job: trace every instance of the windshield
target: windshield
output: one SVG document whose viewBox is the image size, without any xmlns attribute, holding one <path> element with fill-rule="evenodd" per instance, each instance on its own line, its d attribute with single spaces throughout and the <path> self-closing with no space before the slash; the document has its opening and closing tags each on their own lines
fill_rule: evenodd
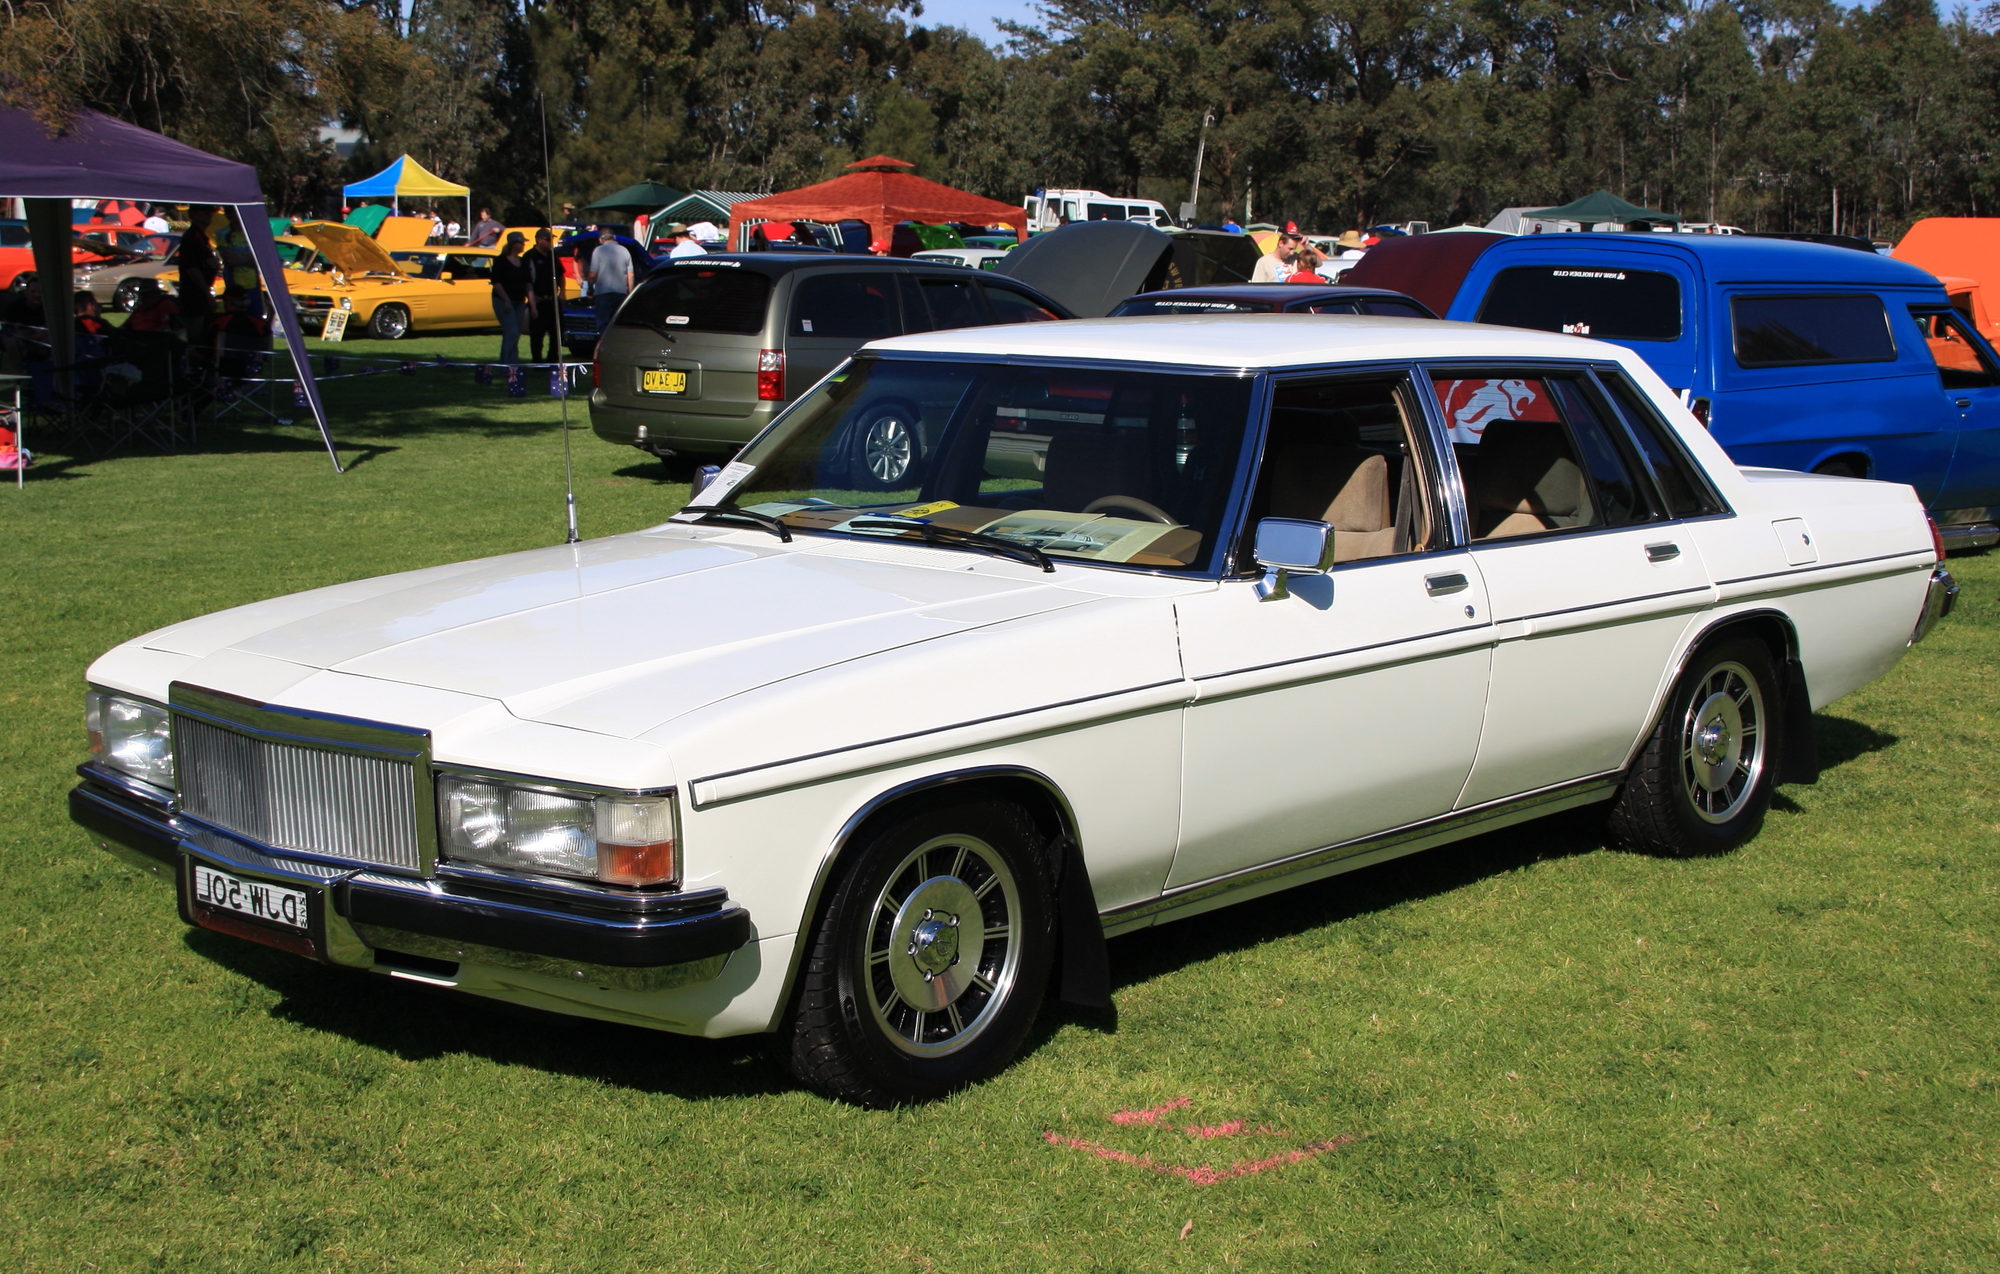
<svg viewBox="0 0 2000 1274">
<path fill-rule="evenodd" d="M 1145 296 L 1128 299 L 1112 310 L 1108 317 L 1234 312 L 1239 313 L 1267 313 L 1276 311 L 1276 302 L 1234 298 L 1209 297 L 1179 298 L 1168 296 Z"/>
<path fill-rule="evenodd" d="M 1246 376 L 860 358 L 817 387 L 678 516 L 702 517 L 703 506 L 745 510 L 780 519 L 791 530 L 928 540 L 974 532 L 1039 550 L 1053 557 L 1172 570 L 1204 569 L 1213 554 L 1240 452 L 1253 382 Z M 920 520 L 934 531 L 850 524 L 861 510 L 870 517 Z"/>
</svg>

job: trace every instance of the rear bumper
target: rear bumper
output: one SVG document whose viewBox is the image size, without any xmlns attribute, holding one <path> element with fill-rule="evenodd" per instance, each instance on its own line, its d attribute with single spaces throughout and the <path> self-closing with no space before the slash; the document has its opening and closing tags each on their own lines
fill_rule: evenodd
<svg viewBox="0 0 2000 1274">
<path fill-rule="evenodd" d="M 730 416 L 625 407 L 614 404 L 599 389 L 590 399 L 591 426 L 599 439 L 621 445 L 638 445 L 642 426 L 649 452 L 661 447 L 676 452 L 701 453 L 724 453 L 736 451 L 762 430 L 785 404 L 780 402 L 757 402 L 746 415 Z"/>
<path fill-rule="evenodd" d="M 71 816 L 106 851 L 176 886 L 184 920 L 331 963 L 385 971 L 432 970 L 439 964 L 478 963 L 625 990 L 661 990 L 710 980 L 719 975 L 729 955 L 750 940 L 750 916 L 720 889 L 671 893 L 648 893 L 534 880 L 445 863 L 427 880 L 309 861 L 204 825 L 111 775 L 82 766 L 83 781 L 69 793 Z M 196 862 L 243 878 L 307 892 L 313 927 L 302 937 L 229 915 L 213 916 L 191 902 L 187 881 Z"/>
<path fill-rule="evenodd" d="M 2000 524 L 1982 522 L 1943 525 L 1939 527 L 1940 537 L 1947 552 L 1991 547 L 2000 543 Z"/>
<path fill-rule="evenodd" d="M 1910 644 L 1914 645 L 1928 635 L 1935 623 L 1949 614 L 1954 606 L 1959 589 L 1952 574 L 1941 565 L 1933 570 L 1928 586 L 1924 609 L 1911 636 Z"/>
</svg>

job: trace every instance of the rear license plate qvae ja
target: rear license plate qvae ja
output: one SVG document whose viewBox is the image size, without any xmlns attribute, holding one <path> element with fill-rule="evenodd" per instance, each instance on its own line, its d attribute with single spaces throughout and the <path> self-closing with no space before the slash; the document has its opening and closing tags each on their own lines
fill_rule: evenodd
<svg viewBox="0 0 2000 1274">
<path fill-rule="evenodd" d="M 185 855 L 180 881 L 184 918 L 197 926 L 317 959 L 322 944 L 316 939 L 321 921 L 319 892 L 246 877 L 214 868 Z"/>
<path fill-rule="evenodd" d="M 644 369 L 642 373 L 641 387 L 642 392 L 674 395 L 684 394 L 687 389 L 688 373 L 682 370 L 660 369 Z"/>
</svg>

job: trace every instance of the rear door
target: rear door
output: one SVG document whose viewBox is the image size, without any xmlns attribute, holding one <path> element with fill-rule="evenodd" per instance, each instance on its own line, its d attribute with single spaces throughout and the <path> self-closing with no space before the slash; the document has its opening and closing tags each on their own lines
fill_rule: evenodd
<svg viewBox="0 0 2000 1274">
<path fill-rule="evenodd" d="M 599 363 L 603 390 L 616 406 L 694 415 L 739 418 L 749 415 L 757 403 L 757 366 L 774 288 L 771 276 L 741 266 L 686 264 L 662 268 L 637 287 L 621 309 L 603 343 Z"/>
<path fill-rule="evenodd" d="M 785 332 L 786 382 L 788 397 L 799 396 L 867 341 L 900 335 L 906 330 L 897 271 L 835 267 L 794 272 Z"/>
</svg>

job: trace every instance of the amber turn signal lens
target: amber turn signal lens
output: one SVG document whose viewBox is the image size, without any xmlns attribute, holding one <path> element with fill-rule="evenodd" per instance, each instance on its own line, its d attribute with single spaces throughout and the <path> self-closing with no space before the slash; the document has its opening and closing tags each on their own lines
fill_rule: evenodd
<svg viewBox="0 0 2000 1274">
<path fill-rule="evenodd" d="M 675 874 L 675 845 L 671 840 L 649 844 L 633 845 L 600 844 L 598 855 L 599 880 L 605 883 L 638 886 L 654 885 L 673 881 Z"/>
</svg>

